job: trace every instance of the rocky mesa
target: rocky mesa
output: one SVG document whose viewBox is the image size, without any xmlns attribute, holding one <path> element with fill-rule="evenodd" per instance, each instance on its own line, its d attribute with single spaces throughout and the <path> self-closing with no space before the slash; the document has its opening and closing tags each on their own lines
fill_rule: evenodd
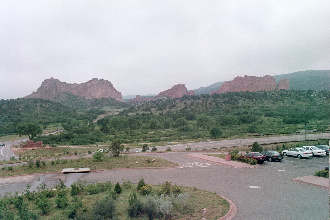
<svg viewBox="0 0 330 220">
<path fill-rule="evenodd" d="M 269 75 L 268 75 L 261 77 L 253 76 L 249 76 L 245 75 L 244 77 L 239 76 L 235 78 L 231 81 L 224 82 L 221 86 L 215 93 L 219 94 L 229 92 L 241 92 L 246 91 L 250 92 L 263 91 L 270 91 L 279 89 L 280 90 L 288 90 L 289 88 L 289 81 L 285 79 L 280 81 L 277 85 L 275 78 Z"/>
<path fill-rule="evenodd" d="M 116 90 L 111 82 L 107 80 L 94 78 L 88 82 L 82 83 L 77 83 L 69 84 L 71 83 L 62 82 L 59 80 L 54 78 L 50 78 L 43 81 L 41 85 L 37 90 L 37 91 L 29 95 L 24 98 L 37 98 L 51 100 L 55 100 L 59 96 L 64 93 L 70 93 L 76 96 L 84 97 L 84 98 L 88 99 L 111 98 L 120 101 L 122 100 L 122 94 Z"/>
<path fill-rule="evenodd" d="M 173 99 L 180 98 L 184 96 L 187 96 L 194 95 L 194 91 L 190 90 L 187 89 L 185 85 L 186 84 L 177 84 L 175 85 L 169 89 L 161 92 L 157 95 L 152 97 L 150 96 L 143 96 L 137 95 L 136 98 L 130 100 L 130 102 L 137 104 L 160 99 L 166 98 Z"/>
</svg>

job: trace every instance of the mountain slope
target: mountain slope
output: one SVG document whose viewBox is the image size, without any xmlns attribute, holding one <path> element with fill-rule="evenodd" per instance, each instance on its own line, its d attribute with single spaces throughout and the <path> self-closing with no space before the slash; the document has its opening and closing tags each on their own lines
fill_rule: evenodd
<svg viewBox="0 0 330 220">
<path fill-rule="evenodd" d="M 276 80 L 278 82 L 282 79 L 288 79 L 289 81 L 291 91 L 292 90 L 330 90 L 330 70 L 305 70 L 307 71 L 302 71 L 285 74 L 275 75 L 273 76 Z M 220 88 L 224 82 L 218 82 L 208 86 L 199 88 L 199 89 L 194 90 L 196 95 L 205 94 L 210 94 L 214 92 Z"/>
<path fill-rule="evenodd" d="M 307 70 L 305 71 L 301 71 L 287 74 L 275 75 L 276 80 L 278 81 L 282 79 L 288 79 L 290 84 L 290 89 L 295 90 L 330 90 L 330 70 Z"/>
</svg>

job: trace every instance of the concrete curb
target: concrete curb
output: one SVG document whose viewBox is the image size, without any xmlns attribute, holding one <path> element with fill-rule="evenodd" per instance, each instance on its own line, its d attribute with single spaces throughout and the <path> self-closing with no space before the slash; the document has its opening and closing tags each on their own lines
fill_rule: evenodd
<svg viewBox="0 0 330 220">
<path fill-rule="evenodd" d="M 238 209 L 236 205 L 229 199 L 223 196 L 220 196 L 224 199 L 229 202 L 230 205 L 229 210 L 225 216 L 219 218 L 218 220 L 231 220 L 237 215 Z"/>
<path fill-rule="evenodd" d="M 300 183 L 307 184 L 319 187 L 325 189 L 329 190 L 329 179 L 328 179 L 322 177 L 310 176 L 305 176 L 303 177 L 299 177 L 292 179 L 294 182 Z M 318 183 L 313 181 L 307 180 L 311 178 L 314 178 L 315 180 L 319 180 L 317 179 L 324 181 L 324 179 L 326 179 L 326 180 L 328 184 L 327 186 L 321 183 Z"/>
</svg>

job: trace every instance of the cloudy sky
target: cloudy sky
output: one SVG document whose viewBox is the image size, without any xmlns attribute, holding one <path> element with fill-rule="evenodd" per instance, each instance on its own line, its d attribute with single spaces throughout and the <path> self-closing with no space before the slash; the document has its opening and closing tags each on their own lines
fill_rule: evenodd
<svg viewBox="0 0 330 220">
<path fill-rule="evenodd" d="M 324 0 L 199 0 L 66 0 L 33 0 L 29 1 L 13 0 L 2 0 L 0 6 L 0 98 L 13 98 L 25 96 L 35 90 L 45 78 L 54 77 L 66 82 L 83 82 L 95 77 L 110 80 L 123 95 L 157 93 L 177 83 L 185 83 L 190 90 L 219 81 L 229 80 L 238 75 L 257 75 L 285 73 L 309 69 L 330 69 L 330 1 Z"/>
</svg>

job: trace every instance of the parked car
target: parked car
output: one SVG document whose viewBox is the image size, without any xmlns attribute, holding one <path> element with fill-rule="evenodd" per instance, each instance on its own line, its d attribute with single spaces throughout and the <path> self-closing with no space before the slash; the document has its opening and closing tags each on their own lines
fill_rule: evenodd
<svg viewBox="0 0 330 220">
<path fill-rule="evenodd" d="M 5 147 L 5 144 L 0 144 L 0 147 Z"/>
<path fill-rule="evenodd" d="M 302 148 L 289 148 L 291 149 L 282 151 L 282 155 L 297 157 L 301 159 L 304 158 L 309 158 L 313 156 L 312 152 L 308 150 L 306 150 Z"/>
<path fill-rule="evenodd" d="M 260 164 L 264 163 L 265 159 L 266 161 L 266 156 L 265 156 L 258 152 L 251 152 L 246 154 L 242 157 L 248 158 L 252 158 L 258 161 L 256 162 Z"/>
<path fill-rule="evenodd" d="M 266 157 L 266 160 L 270 162 L 277 161 L 281 162 L 283 158 L 281 154 L 279 152 L 275 151 L 265 151 L 261 153 Z"/>
<path fill-rule="evenodd" d="M 302 148 L 306 150 L 308 150 L 312 151 L 313 156 L 326 156 L 326 154 L 325 150 L 320 149 L 314 146 L 303 146 Z"/>
<path fill-rule="evenodd" d="M 316 147 L 320 149 L 325 150 L 327 156 L 328 154 L 329 156 L 329 146 L 327 145 L 316 145 Z"/>
</svg>

